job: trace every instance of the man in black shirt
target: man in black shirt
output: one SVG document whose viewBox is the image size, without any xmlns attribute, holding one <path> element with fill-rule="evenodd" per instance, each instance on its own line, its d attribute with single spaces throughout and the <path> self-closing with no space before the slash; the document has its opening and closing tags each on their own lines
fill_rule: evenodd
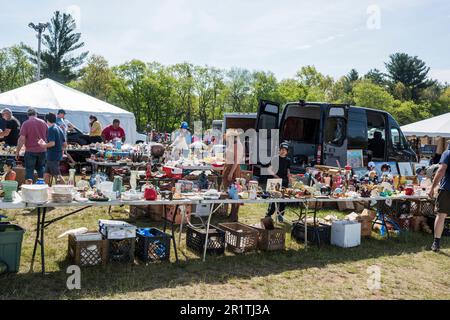
<svg viewBox="0 0 450 320">
<path fill-rule="evenodd" d="M 20 123 L 14 116 L 13 118 L 12 112 L 10 109 L 6 108 L 1 111 L 2 116 L 5 121 L 5 130 L 2 132 L 0 132 L 0 138 L 4 139 L 6 145 L 13 147 L 17 146 L 18 141 L 19 137 L 20 127 Z"/>
<path fill-rule="evenodd" d="M 278 160 L 278 172 L 274 173 L 272 167 L 268 169 L 271 170 L 273 175 L 272 177 L 276 179 L 282 179 L 282 188 L 288 188 L 289 186 L 290 178 L 290 174 L 291 160 L 288 156 L 289 150 L 289 145 L 286 143 L 281 143 L 280 150 Z M 283 218 L 285 210 L 286 204 L 284 203 L 279 203 L 279 211 L 280 215 L 278 216 L 279 222 L 283 222 Z M 275 203 L 272 203 L 269 207 L 268 211 L 267 216 L 271 216 L 275 213 L 276 209 Z"/>
</svg>

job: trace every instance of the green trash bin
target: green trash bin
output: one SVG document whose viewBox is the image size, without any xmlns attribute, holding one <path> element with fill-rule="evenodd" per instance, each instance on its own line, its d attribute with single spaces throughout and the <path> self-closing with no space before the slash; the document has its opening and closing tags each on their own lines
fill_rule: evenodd
<svg viewBox="0 0 450 320">
<path fill-rule="evenodd" d="M 16 273 L 19 271 L 21 252 L 23 236 L 25 230 L 19 226 L 10 224 L 0 224 L 0 262 L 7 264 L 7 272 L 12 273 Z"/>
</svg>

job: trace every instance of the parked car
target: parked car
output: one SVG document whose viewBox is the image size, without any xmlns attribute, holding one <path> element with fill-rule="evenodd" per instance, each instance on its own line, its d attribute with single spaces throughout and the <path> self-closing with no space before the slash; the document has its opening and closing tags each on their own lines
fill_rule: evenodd
<svg viewBox="0 0 450 320">
<path fill-rule="evenodd" d="M 417 162 L 417 156 L 410 146 L 395 119 L 388 113 L 384 111 L 339 104 L 319 103 L 301 101 L 286 104 L 282 112 L 280 104 L 268 101 L 261 101 L 257 118 L 257 130 L 264 129 L 280 129 L 280 141 L 288 141 L 291 145 L 290 155 L 294 163 L 294 168 L 318 164 L 337 167 L 338 163 L 342 166 L 347 165 L 347 150 L 363 150 L 364 165 L 371 161 L 378 162 Z"/>
</svg>

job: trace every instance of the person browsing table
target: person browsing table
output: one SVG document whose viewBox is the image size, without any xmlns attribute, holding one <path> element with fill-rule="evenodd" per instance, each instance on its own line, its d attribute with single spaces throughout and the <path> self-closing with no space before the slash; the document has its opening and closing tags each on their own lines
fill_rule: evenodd
<svg viewBox="0 0 450 320">
<path fill-rule="evenodd" d="M 120 125 L 120 120 L 116 119 L 113 122 L 113 124 L 105 128 L 102 133 L 102 137 L 104 142 L 111 142 L 117 139 L 121 140 L 123 142 L 127 141 L 126 140 L 126 135 L 124 130 Z"/>
<path fill-rule="evenodd" d="M 439 186 L 439 190 L 437 194 L 436 203 L 436 209 L 437 215 L 435 223 L 434 241 L 432 245 L 431 250 L 435 252 L 439 252 L 441 243 L 440 243 L 444 228 L 446 218 L 450 213 L 450 150 L 448 150 L 443 153 L 439 164 L 439 168 L 433 180 L 433 183 L 429 195 L 430 198 L 434 199 L 436 195 L 435 189 Z"/>
<path fill-rule="evenodd" d="M 291 161 L 288 157 L 289 149 L 289 143 L 281 143 L 278 159 L 278 169 L 276 173 L 274 168 L 270 167 L 268 171 L 272 174 L 272 178 L 278 179 L 282 179 L 282 188 L 288 188 L 291 177 L 290 173 Z M 280 215 L 278 217 L 280 222 L 284 221 L 283 217 L 285 213 L 286 203 L 280 203 L 279 206 Z M 271 217 L 275 213 L 276 209 L 275 203 L 272 203 L 269 207 L 267 217 Z"/>
<path fill-rule="evenodd" d="M 6 108 L 1 111 L 2 116 L 5 121 L 5 130 L 2 132 L 0 132 L 0 138 L 4 138 L 5 144 L 8 146 L 12 147 L 17 146 L 18 141 L 19 137 L 20 127 L 20 122 L 12 115 L 12 111 L 10 109 Z"/>
<path fill-rule="evenodd" d="M 56 114 L 50 113 L 45 116 L 48 125 L 48 129 L 47 142 L 43 140 L 39 140 L 39 145 L 47 150 L 47 160 L 45 172 L 45 183 L 50 184 L 52 177 L 56 177 L 58 183 L 64 183 L 64 179 L 62 177 L 60 169 L 60 161 L 62 160 L 63 156 L 64 149 L 66 148 L 66 139 L 64 134 L 61 128 L 56 125 Z"/>
<path fill-rule="evenodd" d="M 33 180 L 34 176 L 34 171 L 36 170 L 39 178 L 41 179 L 44 177 L 44 173 L 46 157 L 46 149 L 39 145 L 39 140 L 47 140 L 48 127 L 45 122 L 37 117 L 37 111 L 34 109 L 29 109 L 27 113 L 28 117 L 28 120 L 24 122 L 20 131 L 18 143 L 16 150 L 16 160 L 19 160 L 21 148 L 25 145 L 25 153 L 24 162 L 26 174 L 25 177 L 26 180 Z"/>
<path fill-rule="evenodd" d="M 103 141 L 102 136 L 102 126 L 95 115 L 90 115 L 89 120 L 89 124 L 90 130 L 89 134 L 91 143 L 99 143 Z"/>
</svg>

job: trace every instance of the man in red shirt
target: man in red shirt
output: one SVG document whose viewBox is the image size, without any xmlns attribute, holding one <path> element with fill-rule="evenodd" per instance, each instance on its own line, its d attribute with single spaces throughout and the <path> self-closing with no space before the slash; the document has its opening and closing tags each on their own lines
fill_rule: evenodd
<svg viewBox="0 0 450 320">
<path fill-rule="evenodd" d="M 24 159 L 26 172 L 26 180 L 32 180 L 34 177 L 34 171 L 36 170 L 39 178 L 43 178 L 46 161 L 46 149 L 40 146 L 39 141 L 41 140 L 46 141 L 47 137 L 48 127 L 45 122 L 37 117 L 37 110 L 31 109 L 27 111 L 28 120 L 24 122 L 20 131 L 20 135 L 16 151 L 16 158 L 18 161 L 22 147 L 25 146 L 25 155 Z"/>
<path fill-rule="evenodd" d="M 120 120 L 116 119 L 113 122 L 113 124 L 105 128 L 102 133 L 102 137 L 104 142 L 106 143 L 111 142 L 117 139 L 122 140 L 120 141 L 125 142 L 126 138 L 125 132 L 123 128 L 120 127 Z"/>
</svg>

